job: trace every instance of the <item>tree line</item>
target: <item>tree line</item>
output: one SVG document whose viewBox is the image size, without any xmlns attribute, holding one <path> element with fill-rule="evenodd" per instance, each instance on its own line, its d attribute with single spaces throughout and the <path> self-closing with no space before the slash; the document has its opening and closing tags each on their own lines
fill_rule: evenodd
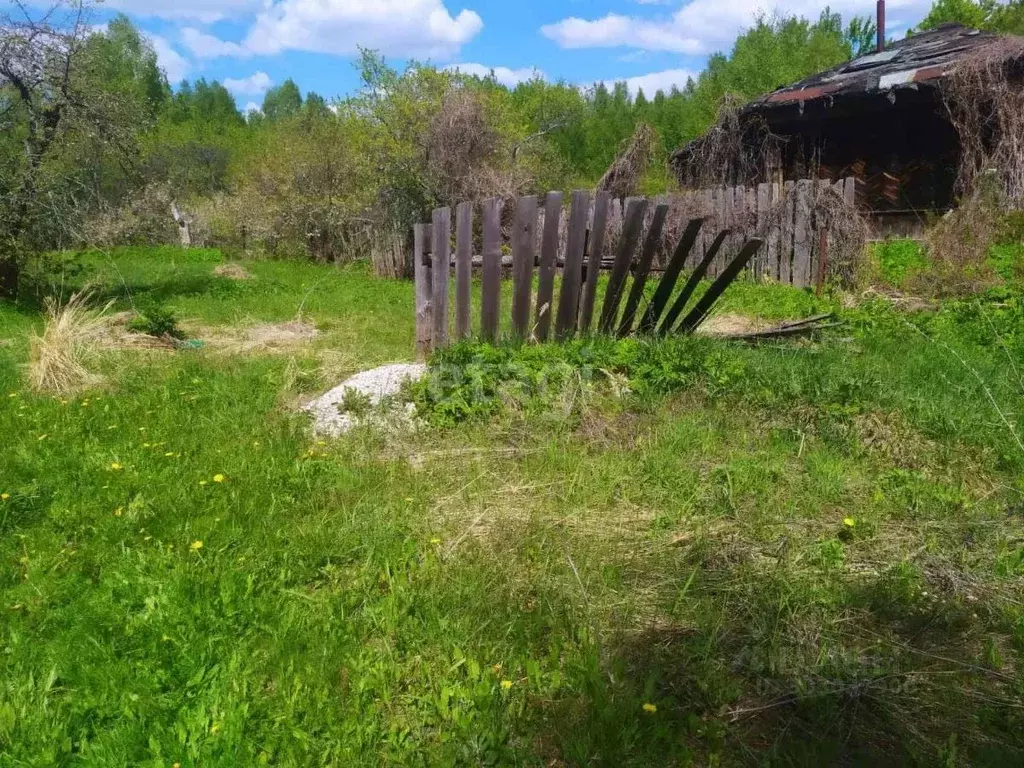
<svg viewBox="0 0 1024 768">
<path fill-rule="evenodd" d="M 58 0 L 51 8 L 0 17 L 0 293 L 10 295 L 46 271 L 45 252 L 71 247 L 175 241 L 184 222 L 192 239 L 248 252 L 332 259 L 349 258 L 406 237 L 411 225 L 434 207 L 464 200 L 594 185 L 639 124 L 649 125 L 657 139 L 639 191 L 655 194 L 672 186 L 666 163 L 669 153 L 707 130 L 727 93 L 746 100 L 851 58 L 874 45 L 875 26 L 869 18 L 844 19 L 827 9 L 814 22 L 796 17 L 761 17 L 736 40 L 730 51 L 714 54 L 698 77 L 665 92 L 631 94 L 625 82 L 588 87 L 536 78 L 508 88 L 493 76 L 471 77 L 414 61 L 398 71 L 370 50 L 359 58 L 360 89 L 335 104 L 289 80 L 267 92 L 260 110 L 243 114 L 224 85 L 202 79 L 170 86 L 145 35 L 122 15 L 101 28 L 95 25 L 89 0 Z M 938 0 L 923 26 L 953 20 L 1013 31 L 1024 16 L 1021 0 L 1006 5 Z"/>
</svg>

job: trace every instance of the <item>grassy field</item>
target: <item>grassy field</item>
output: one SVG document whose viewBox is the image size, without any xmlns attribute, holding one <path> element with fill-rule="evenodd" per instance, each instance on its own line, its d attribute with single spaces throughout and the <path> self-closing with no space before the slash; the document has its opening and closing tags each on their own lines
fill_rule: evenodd
<svg viewBox="0 0 1024 768">
<path fill-rule="evenodd" d="M 838 309 L 848 324 L 819 341 L 752 347 L 713 339 L 579 343 L 520 349 L 459 346 L 434 360 L 437 373 L 415 393 L 426 423 L 415 432 L 384 435 L 362 430 L 330 443 L 313 439 L 296 402 L 370 366 L 411 357 L 412 284 L 375 280 L 363 264 L 336 268 L 288 262 L 247 262 L 251 281 L 215 277 L 218 252 L 153 249 L 90 255 L 64 291 L 88 281 L 119 310 L 154 302 L 172 307 L 192 337 L 302 316 L 321 331 L 313 342 L 283 350 L 107 350 L 95 364 L 105 383 L 69 398 L 32 394 L 24 383 L 29 334 L 43 325 L 35 309 L 0 307 L 0 766 L 487 765 L 1008 765 L 1024 763 L 1024 378 L 1024 303 L 1008 290 L 910 315 L 878 302 L 841 310 L 839 301 L 779 287 L 735 286 L 724 309 L 775 319 Z"/>
</svg>

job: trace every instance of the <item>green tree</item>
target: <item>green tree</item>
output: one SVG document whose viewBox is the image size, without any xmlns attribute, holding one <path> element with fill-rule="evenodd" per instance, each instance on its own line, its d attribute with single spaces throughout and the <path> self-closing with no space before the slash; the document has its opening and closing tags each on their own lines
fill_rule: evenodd
<svg viewBox="0 0 1024 768">
<path fill-rule="evenodd" d="M 272 121 L 280 120 L 298 114 L 303 105 L 302 95 L 296 83 L 290 78 L 283 83 L 269 90 L 264 97 L 262 110 L 267 120 Z"/>
</svg>

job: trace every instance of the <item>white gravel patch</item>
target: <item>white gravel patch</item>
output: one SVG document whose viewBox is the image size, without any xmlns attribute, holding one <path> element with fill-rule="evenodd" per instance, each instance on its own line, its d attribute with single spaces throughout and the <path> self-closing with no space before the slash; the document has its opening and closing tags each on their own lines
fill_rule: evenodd
<svg viewBox="0 0 1024 768">
<path fill-rule="evenodd" d="M 364 423 L 387 425 L 411 423 L 414 409 L 413 403 L 398 404 L 385 412 L 377 408 L 385 398 L 397 395 L 406 380 L 419 380 L 427 371 L 427 365 L 398 363 L 387 365 L 357 374 L 308 404 L 302 409 L 314 415 L 313 432 L 319 436 L 337 437 Z M 350 389 L 369 398 L 371 413 L 364 415 L 357 415 L 342 410 L 341 405 Z"/>
</svg>

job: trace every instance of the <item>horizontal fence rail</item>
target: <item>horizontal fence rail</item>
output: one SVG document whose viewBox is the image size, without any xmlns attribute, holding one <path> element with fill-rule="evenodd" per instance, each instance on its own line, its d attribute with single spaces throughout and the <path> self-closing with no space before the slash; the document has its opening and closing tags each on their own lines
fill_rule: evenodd
<svg viewBox="0 0 1024 768">
<path fill-rule="evenodd" d="M 414 231 L 414 274 L 416 282 L 417 351 L 421 356 L 448 344 L 450 325 L 457 340 L 472 336 L 472 272 L 480 272 L 479 334 L 484 340 L 496 341 L 501 330 L 502 275 L 510 274 L 509 334 L 515 339 L 543 341 L 596 331 L 621 337 L 636 333 L 692 332 L 705 319 L 723 290 L 745 270 L 753 277 L 803 287 L 822 284 L 827 266 L 828 232 L 815 218 L 817 200 L 827 190 L 852 205 L 855 187 L 853 178 L 834 182 L 813 180 L 686 192 L 668 197 L 613 200 L 604 192 L 573 191 L 566 210 L 564 193 L 522 197 L 508 204 L 498 198 L 482 201 L 478 218 L 471 202 L 456 206 L 453 243 L 451 209 L 435 209 L 430 224 L 416 224 Z M 701 279 L 712 279 L 712 286 L 692 309 L 688 305 Z M 449 284 L 454 267 L 454 318 L 449 317 Z M 602 296 L 598 296 L 598 277 L 601 270 L 609 274 Z M 660 274 L 649 300 L 648 278 Z M 676 284 L 689 271 L 681 290 L 674 296 Z M 556 296 L 556 275 L 563 276 Z"/>
</svg>

